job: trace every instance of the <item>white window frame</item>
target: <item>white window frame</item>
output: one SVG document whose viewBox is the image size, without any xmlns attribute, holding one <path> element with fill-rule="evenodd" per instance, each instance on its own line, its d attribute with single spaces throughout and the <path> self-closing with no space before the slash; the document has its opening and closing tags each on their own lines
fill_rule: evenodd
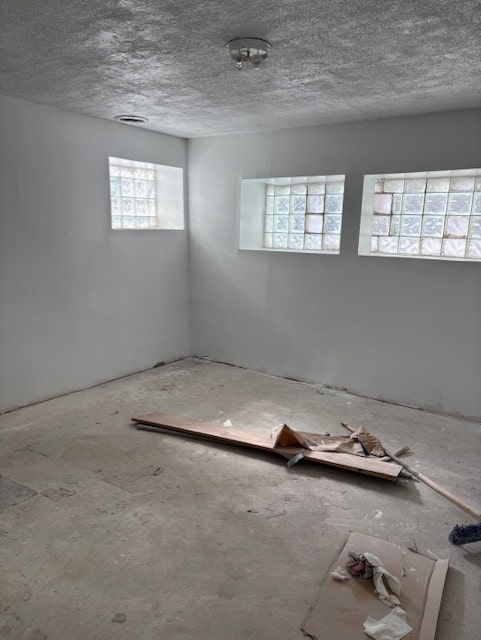
<svg viewBox="0 0 481 640">
<path fill-rule="evenodd" d="M 359 241 L 358 254 L 362 256 L 421 259 L 426 260 L 440 260 L 474 262 L 481 261 L 481 235 L 472 227 L 476 223 L 477 230 L 481 215 L 478 208 L 481 204 L 481 169 L 464 169 L 459 170 L 431 171 L 365 175 L 364 180 Z M 372 233 L 374 215 L 374 199 L 376 194 L 382 193 L 380 189 L 381 181 L 403 182 L 402 191 L 392 192 L 402 196 L 402 215 L 406 215 L 404 207 L 404 198 L 408 193 L 405 180 L 426 181 L 426 187 L 423 193 L 420 234 L 411 236 L 420 240 L 420 248 L 418 253 L 389 252 L 379 249 L 382 241 L 378 240 L 378 250 L 376 250 L 376 235 Z M 453 218 L 463 216 L 467 221 L 467 230 L 466 237 L 449 234 L 448 218 L 450 217 L 449 204 L 452 195 L 463 193 L 462 191 L 452 189 L 452 179 L 474 178 L 474 186 L 472 191 L 466 193 L 472 193 L 471 208 L 469 213 L 462 213 L 450 212 Z M 426 211 L 427 195 L 446 194 L 446 209 L 441 213 L 437 213 Z M 430 217 L 444 218 L 442 235 L 428 235 L 424 233 L 424 226 L 426 219 Z M 460 245 L 466 239 L 465 255 L 446 255 L 446 241 L 460 240 Z M 399 215 L 391 210 L 389 226 L 389 231 L 384 237 L 393 239 L 393 245 L 397 244 L 394 239 L 399 238 L 399 247 L 402 238 L 407 237 L 402 234 L 402 229 L 396 234 L 392 227 L 393 217 Z M 441 249 L 439 255 L 431 255 L 424 253 L 425 242 L 431 240 L 436 240 Z M 429 185 L 430 180 L 434 182 L 439 179 L 445 181 L 449 178 L 449 185 L 447 190 L 430 190 Z M 469 251 L 479 250 L 480 255 L 475 257 L 466 255 Z"/>
<path fill-rule="evenodd" d="M 240 178 L 239 223 L 239 249 L 272 252 L 312 254 L 339 255 L 341 248 L 342 221 L 344 202 L 345 175 L 334 175 L 281 177 L 269 178 Z M 268 215 L 266 208 L 266 202 L 271 190 L 280 187 L 300 185 L 318 184 L 331 185 L 342 183 L 342 193 L 324 194 L 341 196 L 341 211 L 328 213 L 326 215 L 340 216 L 340 228 L 339 233 L 326 234 L 314 232 L 310 233 L 304 230 L 297 232 L 290 230 L 291 220 L 290 216 L 325 215 L 324 212 L 314 212 L 310 214 L 307 210 L 303 213 L 290 213 L 286 235 L 304 235 L 303 248 L 294 248 L 290 246 L 285 247 L 265 246 L 266 222 Z M 333 235 L 339 238 L 339 245 L 334 249 L 304 247 L 307 235 L 319 236 L 322 243 L 324 235 Z"/>
<path fill-rule="evenodd" d="M 184 200 L 183 171 L 182 167 L 177 167 L 115 157 L 108 157 L 108 163 L 110 194 L 110 222 L 112 230 L 121 231 L 184 230 Z M 154 185 L 153 196 L 136 196 L 135 188 L 132 196 L 117 193 L 118 185 L 113 183 L 119 176 L 112 176 L 112 167 L 126 168 L 134 171 L 138 169 L 153 176 Z M 149 201 L 155 200 L 154 211 L 151 210 L 147 213 L 136 213 L 137 200 L 141 201 L 143 209 Z M 130 201 L 128 205 L 133 207 L 133 211 L 125 213 L 122 209 L 124 205 L 123 199 Z M 119 226 L 118 217 L 123 225 L 125 217 L 129 219 L 130 226 Z M 120 211 L 114 210 L 114 200 L 116 208 L 120 205 Z M 151 182 L 152 178 L 139 178 Z M 139 225 L 139 219 L 143 222 Z"/>
</svg>

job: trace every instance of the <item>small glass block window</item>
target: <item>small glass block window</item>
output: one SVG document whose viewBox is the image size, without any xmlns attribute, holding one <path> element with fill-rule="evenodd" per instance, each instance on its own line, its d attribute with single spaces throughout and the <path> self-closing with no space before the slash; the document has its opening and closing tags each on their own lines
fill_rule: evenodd
<svg viewBox="0 0 481 640">
<path fill-rule="evenodd" d="M 265 185 L 264 233 L 263 248 L 268 249 L 339 254 L 340 250 L 344 186 L 344 176 L 317 176 L 302 178 L 279 178 L 267 179 Z"/>
<path fill-rule="evenodd" d="M 472 170 L 394 174 L 387 175 L 365 176 L 359 248 L 360 255 L 377 255 L 464 260 L 481 260 L 480 244 L 481 232 L 481 168 Z"/>
<path fill-rule="evenodd" d="M 130 160 L 119 158 L 109 157 L 109 170 L 111 217 L 111 229 L 145 230 L 165 228 L 178 229 L 183 229 L 183 200 L 182 169 L 177 167 L 171 167 L 144 162 Z"/>
</svg>

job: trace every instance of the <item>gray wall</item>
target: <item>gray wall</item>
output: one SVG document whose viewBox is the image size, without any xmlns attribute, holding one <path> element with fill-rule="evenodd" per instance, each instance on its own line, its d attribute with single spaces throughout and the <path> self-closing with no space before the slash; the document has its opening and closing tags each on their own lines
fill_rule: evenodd
<svg viewBox="0 0 481 640">
<path fill-rule="evenodd" d="M 186 167 L 186 141 L 99 119 L 85 117 L 8 98 L 0 98 L 0 408 L 4 409 L 83 387 L 151 366 L 158 361 L 187 355 L 189 351 L 188 318 L 188 248 L 187 231 L 110 231 L 107 157 L 110 155 Z"/>
<path fill-rule="evenodd" d="M 189 140 L 189 184 L 191 235 L 191 351 L 196 354 L 281 375 L 295 376 L 349 389 L 370 396 L 481 418 L 481 263 L 463 263 L 395 258 L 357 257 L 363 173 L 373 173 L 481 167 L 481 111 L 470 111 L 324 127 L 296 129 L 260 134 Z M 237 249 L 237 216 L 239 177 L 318 175 L 346 172 L 346 183 L 341 256 L 307 255 L 241 251 Z"/>
</svg>

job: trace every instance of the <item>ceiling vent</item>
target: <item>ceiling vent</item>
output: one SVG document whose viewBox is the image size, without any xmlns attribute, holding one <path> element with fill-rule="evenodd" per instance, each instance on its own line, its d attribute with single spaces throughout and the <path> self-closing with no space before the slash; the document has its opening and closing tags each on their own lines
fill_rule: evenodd
<svg viewBox="0 0 481 640">
<path fill-rule="evenodd" d="M 252 68 L 259 69 L 265 61 L 271 48 L 271 44 L 265 40 L 257 38 L 235 38 L 226 44 L 230 57 L 234 60 L 236 68 L 240 70 L 247 66 Z"/>
<path fill-rule="evenodd" d="M 144 117 L 136 115 L 129 115 L 125 114 L 127 115 L 121 115 L 115 116 L 115 120 L 126 123 L 131 124 L 140 124 L 148 122 L 148 119 Z"/>
</svg>

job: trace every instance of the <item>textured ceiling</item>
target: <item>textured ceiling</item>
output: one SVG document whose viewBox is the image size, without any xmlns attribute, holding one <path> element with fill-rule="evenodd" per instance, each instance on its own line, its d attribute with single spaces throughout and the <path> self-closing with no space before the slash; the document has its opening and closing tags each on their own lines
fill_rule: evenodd
<svg viewBox="0 0 481 640">
<path fill-rule="evenodd" d="M 188 137 L 281 128 L 475 107 L 481 105 L 481 0 L 244 0 L 40 0 L 0 0 L 0 90 L 2 94 L 104 118 L 126 113 L 140 114 L 149 118 L 146 128 Z M 263 69 L 236 71 L 224 46 L 229 39 L 245 36 L 261 37 L 273 43 L 270 58 Z"/>
</svg>

